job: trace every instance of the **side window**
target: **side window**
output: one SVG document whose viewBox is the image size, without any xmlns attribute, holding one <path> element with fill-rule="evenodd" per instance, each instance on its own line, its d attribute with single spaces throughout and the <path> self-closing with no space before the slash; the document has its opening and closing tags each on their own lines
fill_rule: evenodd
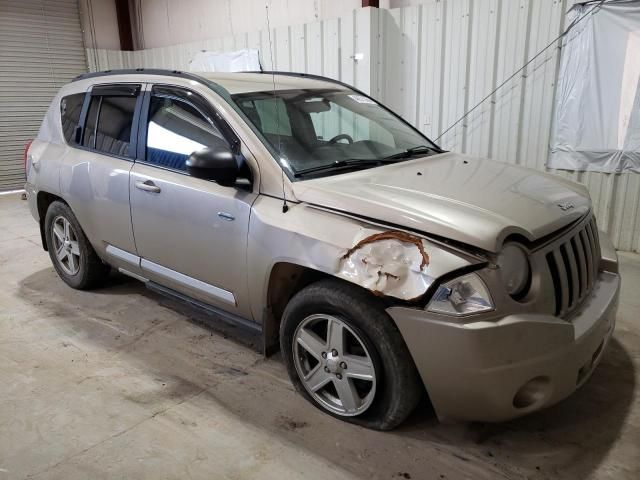
<svg viewBox="0 0 640 480">
<path fill-rule="evenodd" d="M 70 144 L 76 144 L 75 134 L 78 126 L 85 96 L 85 93 L 79 93 L 63 97 L 60 104 L 61 120 L 63 132 L 66 141 Z"/>
<path fill-rule="evenodd" d="M 151 98 L 147 124 L 146 147 L 146 162 L 160 166 L 177 170 L 186 171 L 186 159 L 194 152 L 221 143 L 229 148 L 229 143 L 216 125 L 206 117 L 202 111 L 191 103 L 172 96 L 165 96 L 153 94 Z"/>
<path fill-rule="evenodd" d="M 122 156 L 132 157 L 134 153 L 131 149 L 131 132 L 137 97 L 133 96 L 116 96 L 101 95 L 92 97 L 85 124 L 85 131 L 82 145 L 102 152 Z"/>
</svg>

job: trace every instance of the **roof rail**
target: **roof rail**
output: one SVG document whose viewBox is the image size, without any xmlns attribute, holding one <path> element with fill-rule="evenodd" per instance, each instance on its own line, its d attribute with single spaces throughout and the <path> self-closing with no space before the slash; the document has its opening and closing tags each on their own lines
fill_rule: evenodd
<svg viewBox="0 0 640 480">
<path fill-rule="evenodd" d="M 263 70 L 261 71 L 248 71 L 242 73 L 253 73 L 273 75 L 279 75 L 297 77 L 323 81 L 330 83 L 334 83 L 348 88 L 358 93 L 363 93 L 361 94 L 366 95 L 355 87 L 351 85 L 332 78 L 326 77 L 319 75 L 299 72 L 281 71 L 271 71 Z"/>
<path fill-rule="evenodd" d="M 179 70 L 175 70 L 151 68 L 137 68 L 133 69 L 118 69 L 95 72 L 84 73 L 79 75 L 72 80 L 72 82 L 87 79 L 114 75 L 137 74 L 156 75 L 180 77 L 197 81 L 203 83 L 209 83 L 210 81 L 198 75 L 188 72 L 184 72 Z"/>
</svg>

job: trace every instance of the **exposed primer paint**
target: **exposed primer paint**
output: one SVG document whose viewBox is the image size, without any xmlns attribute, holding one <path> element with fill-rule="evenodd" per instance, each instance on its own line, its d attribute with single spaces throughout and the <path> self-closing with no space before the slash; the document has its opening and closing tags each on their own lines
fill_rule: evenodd
<svg viewBox="0 0 640 480">
<path fill-rule="evenodd" d="M 425 242 L 420 238 L 401 231 L 386 231 L 370 235 L 361 239 L 341 257 L 338 276 L 355 283 L 359 284 L 380 296 L 390 296 L 401 299 L 410 300 L 415 299 L 424 294 L 434 279 L 428 274 L 429 258 L 425 248 Z"/>
</svg>

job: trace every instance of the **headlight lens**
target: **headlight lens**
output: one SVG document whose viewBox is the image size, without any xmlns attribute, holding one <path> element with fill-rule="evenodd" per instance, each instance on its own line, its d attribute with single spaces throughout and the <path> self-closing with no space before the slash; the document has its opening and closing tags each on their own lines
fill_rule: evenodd
<svg viewBox="0 0 640 480">
<path fill-rule="evenodd" d="M 527 255 L 517 244 L 510 244 L 506 244 L 498 256 L 497 264 L 499 268 L 499 273 L 507 292 L 513 297 L 517 297 L 525 293 L 530 280 L 531 270 Z"/>
<path fill-rule="evenodd" d="M 440 313 L 449 315 L 460 316 L 484 312 L 493 310 L 494 306 L 492 300 L 484 283 L 477 274 L 472 273 L 460 277 L 444 284 L 440 286 L 427 306 L 427 310 L 431 312 Z"/>
</svg>

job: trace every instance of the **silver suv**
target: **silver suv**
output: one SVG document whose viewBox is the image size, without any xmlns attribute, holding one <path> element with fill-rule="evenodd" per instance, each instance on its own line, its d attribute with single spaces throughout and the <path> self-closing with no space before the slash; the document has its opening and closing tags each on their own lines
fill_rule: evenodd
<svg viewBox="0 0 640 480">
<path fill-rule="evenodd" d="M 426 391 L 439 419 L 502 421 L 543 408 L 568 396 L 590 376 L 613 332 L 620 281 L 615 250 L 596 226 L 588 193 L 582 186 L 549 174 L 444 151 L 391 111 L 360 91 L 333 80 L 310 75 L 275 72 L 195 75 L 178 72 L 142 69 L 85 74 L 63 87 L 53 101 L 36 138 L 25 153 L 29 204 L 57 273 L 72 288 L 96 287 L 112 267 L 153 289 L 260 333 L 265 353 L 280 348 L 293 384 L 312 404 L 334 416 L 372 428 L 389 429 L 399 425 L 415 407 Z"/>
</svg>

